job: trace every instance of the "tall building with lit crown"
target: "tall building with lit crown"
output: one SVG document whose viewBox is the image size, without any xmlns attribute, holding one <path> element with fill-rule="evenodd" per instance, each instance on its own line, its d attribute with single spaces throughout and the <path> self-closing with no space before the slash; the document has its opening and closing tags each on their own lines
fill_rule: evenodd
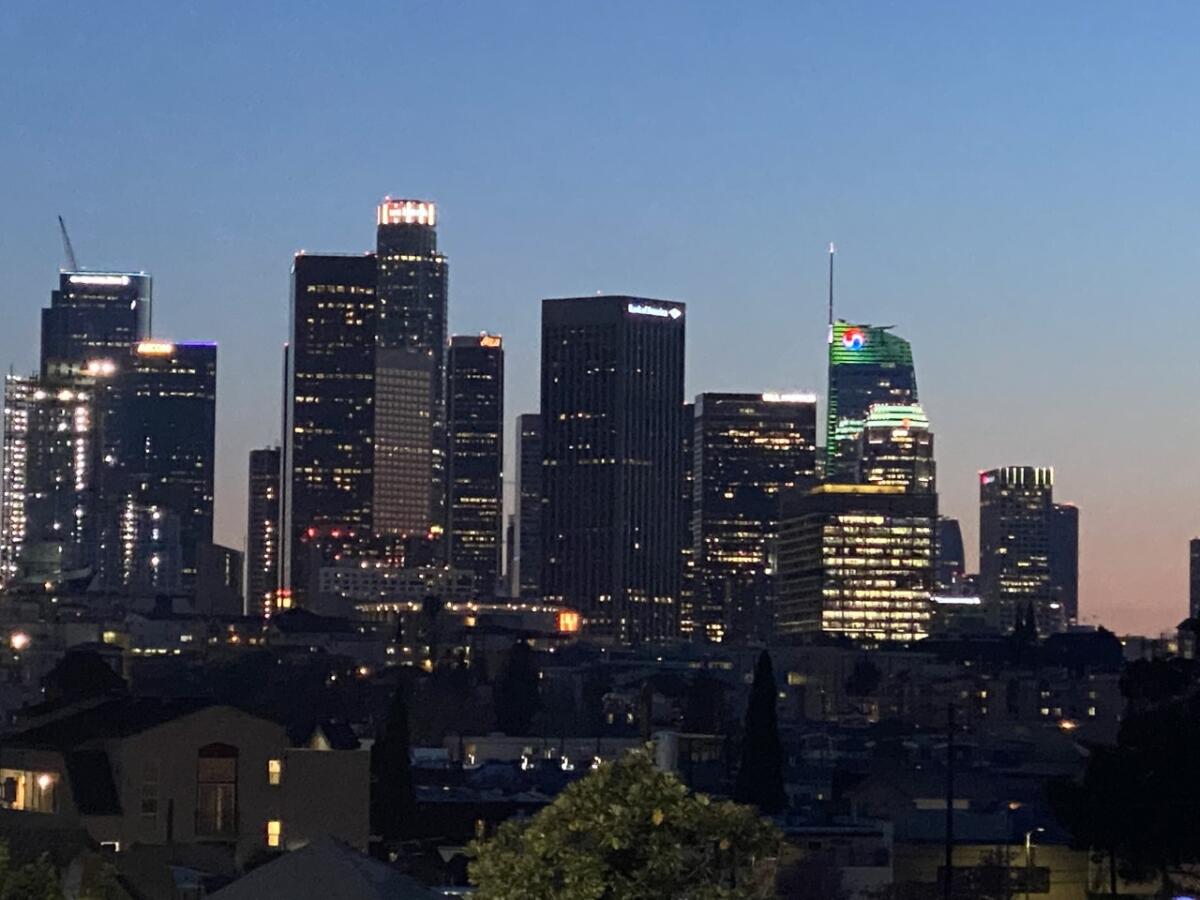
<svg viewBox="0 0 1200 900">
<path fill-rule="evenodd" d="M 817 397 L 811 393 L 703 393 L 696 397 L 693 421 L 691 539 L 697 580 L 692 610 L 681 616 L 681 632 L 700 631 L 707 640 L 766 638 L 770 633 L 781 494 L 796 487 L 811 487 L 816 481 Z"/>
<path fill-rule="evenodd" d="M 246 614 L 268 616 L 274 613 L 279 585 L 281 549 L 280 502 L 281 451 L 277 446 L 250 451 L 248 471 L 245 594 Z"/>
<path fill-rule="evenodd" d="M 1033 610 L 1039 632 L 1046 633 L 1063 630 L 1066 622 L 1066 611 L 1054 583 L 1052 556 L 1053 482 L 1053 469 L 1027 466 L 1008 466 L 980 473 L 979 589 L 995 625 L 1002 630 L 1011 630 L 1028 608 Z"/>
<path fill-rule="evenodd" d="M 542 528 L 543 428 L 540 414 L 528 413 L 517 416 L 516 477 L 515 491 L 516 507 L 513 529 L 513 571 L 509 574 L 510 594 L 525 598 L 539 597 L 541 593 Z"/>
<path fill-rule="evenodd" d="M 918 403 L 917 385 L 911 346 L 908 341 L 892 333 L 889 326 L 857 325 L 840 320 L 833 323 L 829 348 L 828 390 L 825 433 L 826 447 L 826 476 L 833 481 L 854 481 L 857 440 L 872 404 L 909 405 Z"/>
<path fill-rule="evenodd" d="M 929 635 L 931 612 L 930 600 L 934 585 L 934 551 L 937 508 L 936 495 L 911 493 L 897 485 L 863 485 L 823 484 L 809 491 L 794 491 L 785 496 L 779 540 L 779 569 L 775 608 L 776 635 L 782 637 L 812 636 L 819 632 L 843 636 L 867 643 L 919 640 Z"/>
<path fill-rule="evenodd" d="M 869 408 L 858 435 L 857 474 L 856 482 L 862 484 L 897 485 L 912 493 L 933 493 L 937 490 L 933 437 L 925 411 L 918 405 L 877 404 Z"/>
<path fill-rule="evenodd" d="M 475 572 L 477 593 L 487 598 L 495 595 L 500 574 L 503 543 L 504 354 L 500 335 L 483 334 L 471 336 L 453 336 L 449 342 L 448 363 L 448 544 L 450 567 Z"/>
<path fill-rule="evenodd" d="M 340 255 L 299 253 L 293 262 L 283 449 L 281 594 L 278 605 L 303 604 L 317 573 L 305 570 L 309 555 L 299 546 L 302 537 L 326 528 L 371 530 L 375 463 L 376 263 L 374 254 Z"/>
<path fill-rule="evenodd" d="M 599 296 L 542 301 L 541 406 L 544 445 L 542 594 L 546 601 L 581 612 L 585 631 L 600 639 L 629 644 L 675 636 L 680 585 L 683 397 L 685 305 L 679 303 L 624 296 Z"/>
<path fill-rule="evenodd" d="M 423 499 L 426 506 L 421 530 L 444 529 L 446 522 L 446 360 L 448 308 L 448 262 L 437 246 L 437 208 L 432 201 L 387 198 L 377 207 L 377 337 L 379 349 L 404 351 L 424 357 L 430 366 L 427 401 L 418 411 L 404 414 L 428 418 L 431 444 L 428 490 Z M 408 519 L 420 510 L 402 510 L 396 516 Z M 390 476 L 386 470 L 378 476 L 385 481 Z"/>
<path fill-rule="evenodd" d="M 144 529 L 152 544 L 161 541 L 161 533 L 156 537 L 155 515 L 171 515 L 178 520 L 179 559 L 169 561 L 163 552 L 153 551 L 142 554 L 151 559 L 151 566 L 178 567 L 178 589 L 189 593 L 195 589 L 199 545 L 213 542 L 217 344 L 208 342 L 142 341 L 125 361 L 120 361 L 109 390 L 104 452 L 113 469 L 110 480 L 115 489 L 105 488 L 107 502 L 118 501 L 123 522 L 149 520 Z M 128 550 L 126 533 L 121 540 L 123 554 Z M 146 583 L 161 584 L 153 576 Z"/>
<path fill-rule="evenodd" d="M 41 327 L 41 371 L 44 378 L 56 367 L 67 365 L 84 366 L 91 360 L 124 358 L 132 347 L 149 337 L 151 324 L 152 277 L 145 273 L 101 272 L 60 272 L 58 289 L 52 292 L 50 306 L 42 310 Z"/>
</svg>

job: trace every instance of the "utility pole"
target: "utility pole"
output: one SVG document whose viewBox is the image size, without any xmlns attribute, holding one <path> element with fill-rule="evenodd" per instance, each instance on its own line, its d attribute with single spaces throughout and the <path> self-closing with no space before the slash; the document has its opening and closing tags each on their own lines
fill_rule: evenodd
<svg viewBox="0 0 1200 900">
<path fill-rule="evenodd" d="M 947 706 L 947 757 L 945 833 L 944 892 L 944 900 L 952 900 L 954 895 L 953 886 L 953 817 L 955 792 L 954 781 L 955 755 L 954 751 L 955 709 L 953 703 Z"/>
</svg>

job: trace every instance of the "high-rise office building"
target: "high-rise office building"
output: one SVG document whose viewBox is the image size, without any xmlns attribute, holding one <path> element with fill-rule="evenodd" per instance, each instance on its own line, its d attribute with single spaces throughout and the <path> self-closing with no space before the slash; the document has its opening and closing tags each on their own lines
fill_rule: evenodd
<svg viewBox="0 0 1200 900">
<path fill-rule="evenodd" d="M 594 636 L 631 644 L 675 635 L 680 576 L 682 449 L 685 307 L 680 303 L 623 296 L 547 299 L 542 306 L 541 409 L 544 439 L 542 595 L 549 601 L 580 611 L 585 629 Z"/>
<path fill-rule="evenodd" d="M 965 550 L 959 521 L 953 517 L 940 516 L 937 525 L 937 544 L 936 591 L 940 594 L 952 594 L 962 592 L 965 587 Z"/>
<path fill-rule="evenodd" d="M 828 389 L 826 427 L 826 477 L 839 481 L 853 481 L 858 436 L 872 404 L 909 405 L 919 402 L 910 342 L 890 332 L 890 327 L 853 324 L 839 320 L 833 324 L 829 349 Z"/>
<path fill-rule="evenodd" d="M 41 333 L 41 373 L 45 378 L 56 369 L 73 366 L 78 369 L 92 360 L 125 358 L 133 347 L 150 336 L 152 279 L 145 273 L 92 272 L 62 272 L 59 277 L 59 288 L 52 292 L 50 306 L 42 310 Z"/>
<path fill-rule="evenodd" d="M 503 539 L 503 488 L 504 354 L 500 335 L 483 334 L 474 336 L 453 336 L 449 342 L 447 384 L 448 414 L 448 544 L 450 567 L 475 572 L 477 593 L 487 598 L 495 595 L 500 574 Z"/>
<path fill-rule="evenodd" d="M 8 375 L 5 381 L 3 519 L 0 523 L 0 558 L 5 582 L 24 581 L 37 584 L 90 573 L 96 568 L 99 524 L 100 434 L 95 380 L 83 377 L 61 378 L 52 386 L 39 377 Z"/>
<path fill-rule="evenodd" d="M 1065 609 L 1055 589 L 1052 574 L 1051 522 L 1053 515 L 1053 471 L 1050 467 L 1010 466 L 982 472 L 980 476 L 980 534 L 979 581 L 981 594 L 997 627 L 1007 631 L 1012 629 L 1020 616 L 1032 608 L 1039 632 L 1046 633 L 1062 630 L 1066 621 Z"/>
<path fill-rule="evenodd" d="M 27 532 L 26 506 L 28 489 L 29 431 L 33 394 L 38 386 L 37 377 L 10 374 L 5 377 L 4 385 L 2 482 L 0 482 L 0 584 L 8 584 L 17 576 L 19 562 L 23 553 Z"/>
<path fill-rule="evenodd" d="M 281 548 L 280 517 L 280 502 L 281 450 L 276 447 L 251 450 L 249 455 L 245 587 L 245 614 L 269 616 L 273 613 L 279 587 Z"/>
<path fill-rule="evenodd" d="M 542 548 L 543 450 L 542 420 L 539 413 L 527 413 L 517 417 L 516 474 L 515 494 L 516 508 L 513 535 L 513 570 L 509 574 L 510 592 L 515 596 L 528 598 L 540 596 Z"/>
<path fill-rule="evenodd" d="M 780 636 L 803 636 L 823 632 L 867 642 L 918 640 L 929 635 L 937 511 L 936 495 L 910 493 L 898 485 L 862 485 L 824 484 L 809 491 L 797 490 L 785 496 L 780 530 L 778 586 L 775 607 L 776 633 Z"/>
<path fill-rule="evenodd" d="M 688 623 L 710 640 L 767 638 L 771 628 L 776 543 L 782 492 L 795 488 L 812 486 L 816 479 L 816 395 L 789 393 L 705 393 L 696 397 L 693 425 L 693 492 L 691 532 L 697 580 L 693 610 Z"/>
<path fill-rule="evenodd" d="M 435 535 L 441 533 L 432 520 L 433 501 L 431 476 L 434 448 L 429 397 L 434 376 L 433 364 L 428 355 L 416 350 L 400 348 L 384 349 L 376 349 L 374 412 L 374 480 L 372 512 L 376 533 L 398 536 Z"/>
<path fill-rule="evenodd" d="M 1079 515 L 1078 507 L 1072 504 L 1055 504 L 1051 507 L 1049 533 L 1051 586 L 1056 598 L 1061 604 L 1067 623 L 1074 624 L 1078 622 L 1078 591 L 1079 565 L 1078 561 Z"/>
<path fill-rule="evenodd" d="M 1200 619 L 1200 538 L 1194 538 L 1189 541 L 1189 617 L 1193 619 Z"/>
<path fill-rule="evenodd" d="M 448 263 L 437 247 L 437 209 L 432 201 L 386 198 L 377 208 L 377 338 L 380 349 L 409 351 L 425 357 L 430 364 L 428 402 L 418 413 L 429 420 L 431 443 L 427 521 L 421 524 L 421 530 L 445 527 L 446 469 L 446 360 L 448 297 Z"/>
<path fill-rule="evenodd" d="M 858 434 L 857 471 L 856 483 L 863 484 L 897 485 L 912 493 L 935 493 L 936 487 L 933 434 L 930 430 L 927 416 L 919 405 L 872 404 Z"/>
<path fill-rule="evenodd" d="M 106 502 L 148 510 L 168 513 L 178 518 L 180 554 L 178 561 L 180 590 L 188 593 L 195 591 L 199 545 L 212 542 L 214 489 L 217 349 L 216 343 L 144 341 L 117 368 L 108 392 L 105 453 L 113 469 L 112 482 L 116 490 L 105 489 Z M 175 564 L 156 553 L 162 566 Z M 110 540 L 109 558 L 115 548 Z"/>
<path fill-rule="evenodd" d="M 294 259 L 287 362 L 283 475 L 281 483 L 283 547 L 280 606 L 303 603 L 316 574 L 305 569 L 306 554 L 297 545 L 310 530 L 352 528 L 370 531 L 372 524 L 375 413 L 376 287 L 377 274 L 374 255 L 317 255 L 300 253 Z"/>
<path fill-rule="evenodd" d="M 693 523 L 694 489 L 694 456 L 695 430 L 694 425 L 696 402 L 684 404 L 681 430 L 681 479 L 679 509 L 680 544 L 681 552 L 677 628 L 680 636 L 688 639 L 706 637 L 703 627 L 697 627 L 697 605 L 696 596 L 697 578 Z M 723 633 L 716 640 L 725 637 Z"/>
</svg>

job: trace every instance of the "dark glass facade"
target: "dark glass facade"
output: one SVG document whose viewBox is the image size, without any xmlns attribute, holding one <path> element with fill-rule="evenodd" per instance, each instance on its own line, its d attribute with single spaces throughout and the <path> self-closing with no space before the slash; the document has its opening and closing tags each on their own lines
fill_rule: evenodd
<svg viewBox="0 0 1200 900">
<path fill-rule="evenodd" d="M 299 552 L 298 540 L 310 530 L 352 528 L 370 531 L 372 523 L 376 308 L 376 266 L 374 254 L 330 255 L 298 254 L 293 263 L 284 433 L 283 538 L 281 607 L 305 601 L 311 579 L 303 564 L 309 554 Z"/>
<path fill-rule="evenodd" d="M 503 489 L 504 353 L 500 336 L 486 335 L 452 337 L 448 346 L 448 548 L 451 567 L 475 573 L 477 594 L 488 598 L 495 595 L 500 574 L 503 539 Z"/>
<path fill-rule="evenodd" d="M 850 482 L 855 480 L 854 462 L 859 434 L 872 404 L 910 405 L 918 402 L 917 381 L 909 342 L 892 333 L 889 327 L 853 324 L 840 320 L 834 323 L 829 348 L 828 397 L 826 425 L 826 476 L 832 480 Z"/>
<path fill-rule="evenodd" d="M 1054 504 L 1051 510 L 1050 527 L 1050 573 L 1051 585 L 1057 599 L 1061 604 L 1067 623 L 1072 624 L 1078 622 L 1079 540 L 1079 512 L 1077 507 L 1071 504 Z"/>
<path fill-rule="evenodd" d="M 513 528 L 513 570 L 510 574 L 510 592 L 515 596 L 527 598 L 539 597 L 541 593 L 542 528 L 543 428 L 540 414 L 530 413 L 517 416 L 516 473 L 516 509 Z"/>
<path fill-rule="evenodd" d="M 245 587 L 245 605 L 247 615 L 270 615 L 274 610 L 279 583 L 279 567 L 281 555 L 280 505 L 281 450 L 277 447 L 252 450 L 249 455 Z"/>
<path fill-rule="evenodd" d="M 42 310 L 41 335 L 41 362 L 43 377 L 63 365 L 81 367 L 91 360 L 124 358 L 135 344 L 148 338 L 151 324 L 152 280 L 146 273 L 65 272 L 59 274 L 59 288 L 52 293 L 50 306 Z"/>
<path fill-rule="evenodd" d="M 106 476 L 106 503 L 118 502 L 120 509 L 145 511 L 153 522 L 155 513 L 176 516 L 179 524 L 179 590 L 191 593 L 195 588 L 198 546 L 212 541 L 214 485 L 217 346 L 212 343 L 174 343 L 149 341 L 140 343 L 112 378 L 106 414 L 105 453 L 114 470 Z M 164 568 L 175 564 L 160 554 L 152 554 Z M 108 546 L 119 551 L 127 538 Z"/>
<path fill-rule="evenodd" d="M 937 536 L 937 562 L 936 589 L 939 594 L 958 593 L 964 589 L 965 567 L 965 554 L 963 538 L 959 521 L 955 518 L 943 516 L 938 519 Z"/>
<path fill-rule="evenodd" d="M 588 634 L 617 642 L 631 643 L 675 636 L 680 587 L 683 399 L 685 309 L 684 304 L 619 295 L 545 300 L 542 307 L 541 406 L 544 439 L 542 592 L 547 601 L 579 610 Z"/>
<path fill-rule="evenodd" d="M 773 587 L 781 492 L 802 486 L 813 486 L 816 478 L 816 399 L 813 395 L 706 393 L 696 397 L 693 425 L 692 553 L 697 573 L 693 614 L 680 622 L 684 631 L 698 630 L 707 640 L 766 638 L 771 631 Z"/>
<path fill-rule="evenodd" d="M 431 438 L 429 484 L 422 528 L 444 528 L 446 521 L 446 364 L 448 297 L 448 259 L 437 250 L 437 211 L 434 203 L 422 200 L 395 200 L 389 198 L 379 205 L 377 212 L 377 286 L 378 344 L 381 349 L 410 351 L 424 356 L 429 361 L 430 371 L 427 403 L 414 413 L 428 419 Z M 410 515 L 402 510 L 397 515 L 407 519 Z"/>
</svg>

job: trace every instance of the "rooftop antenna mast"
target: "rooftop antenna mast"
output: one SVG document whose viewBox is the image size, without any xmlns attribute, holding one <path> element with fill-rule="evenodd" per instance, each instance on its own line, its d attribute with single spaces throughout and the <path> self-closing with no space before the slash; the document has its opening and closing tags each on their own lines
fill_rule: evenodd
<svg viewBox="0 0 1200 900">
<path fill-rule="evenodd" d="M 76 257 L 63 217 L 59 214 L 58 219 L 63 245 L 64 251 L 69 268 L 69 271 L 76 272 L 80 271 Z"/>
<path fill-rule="evenodd" d="M 833 246 L 833 241 L 829 241 L 829 343 L 833 343 L 833 254 L 839 251 L 837 247 Z"/>
</svg>

